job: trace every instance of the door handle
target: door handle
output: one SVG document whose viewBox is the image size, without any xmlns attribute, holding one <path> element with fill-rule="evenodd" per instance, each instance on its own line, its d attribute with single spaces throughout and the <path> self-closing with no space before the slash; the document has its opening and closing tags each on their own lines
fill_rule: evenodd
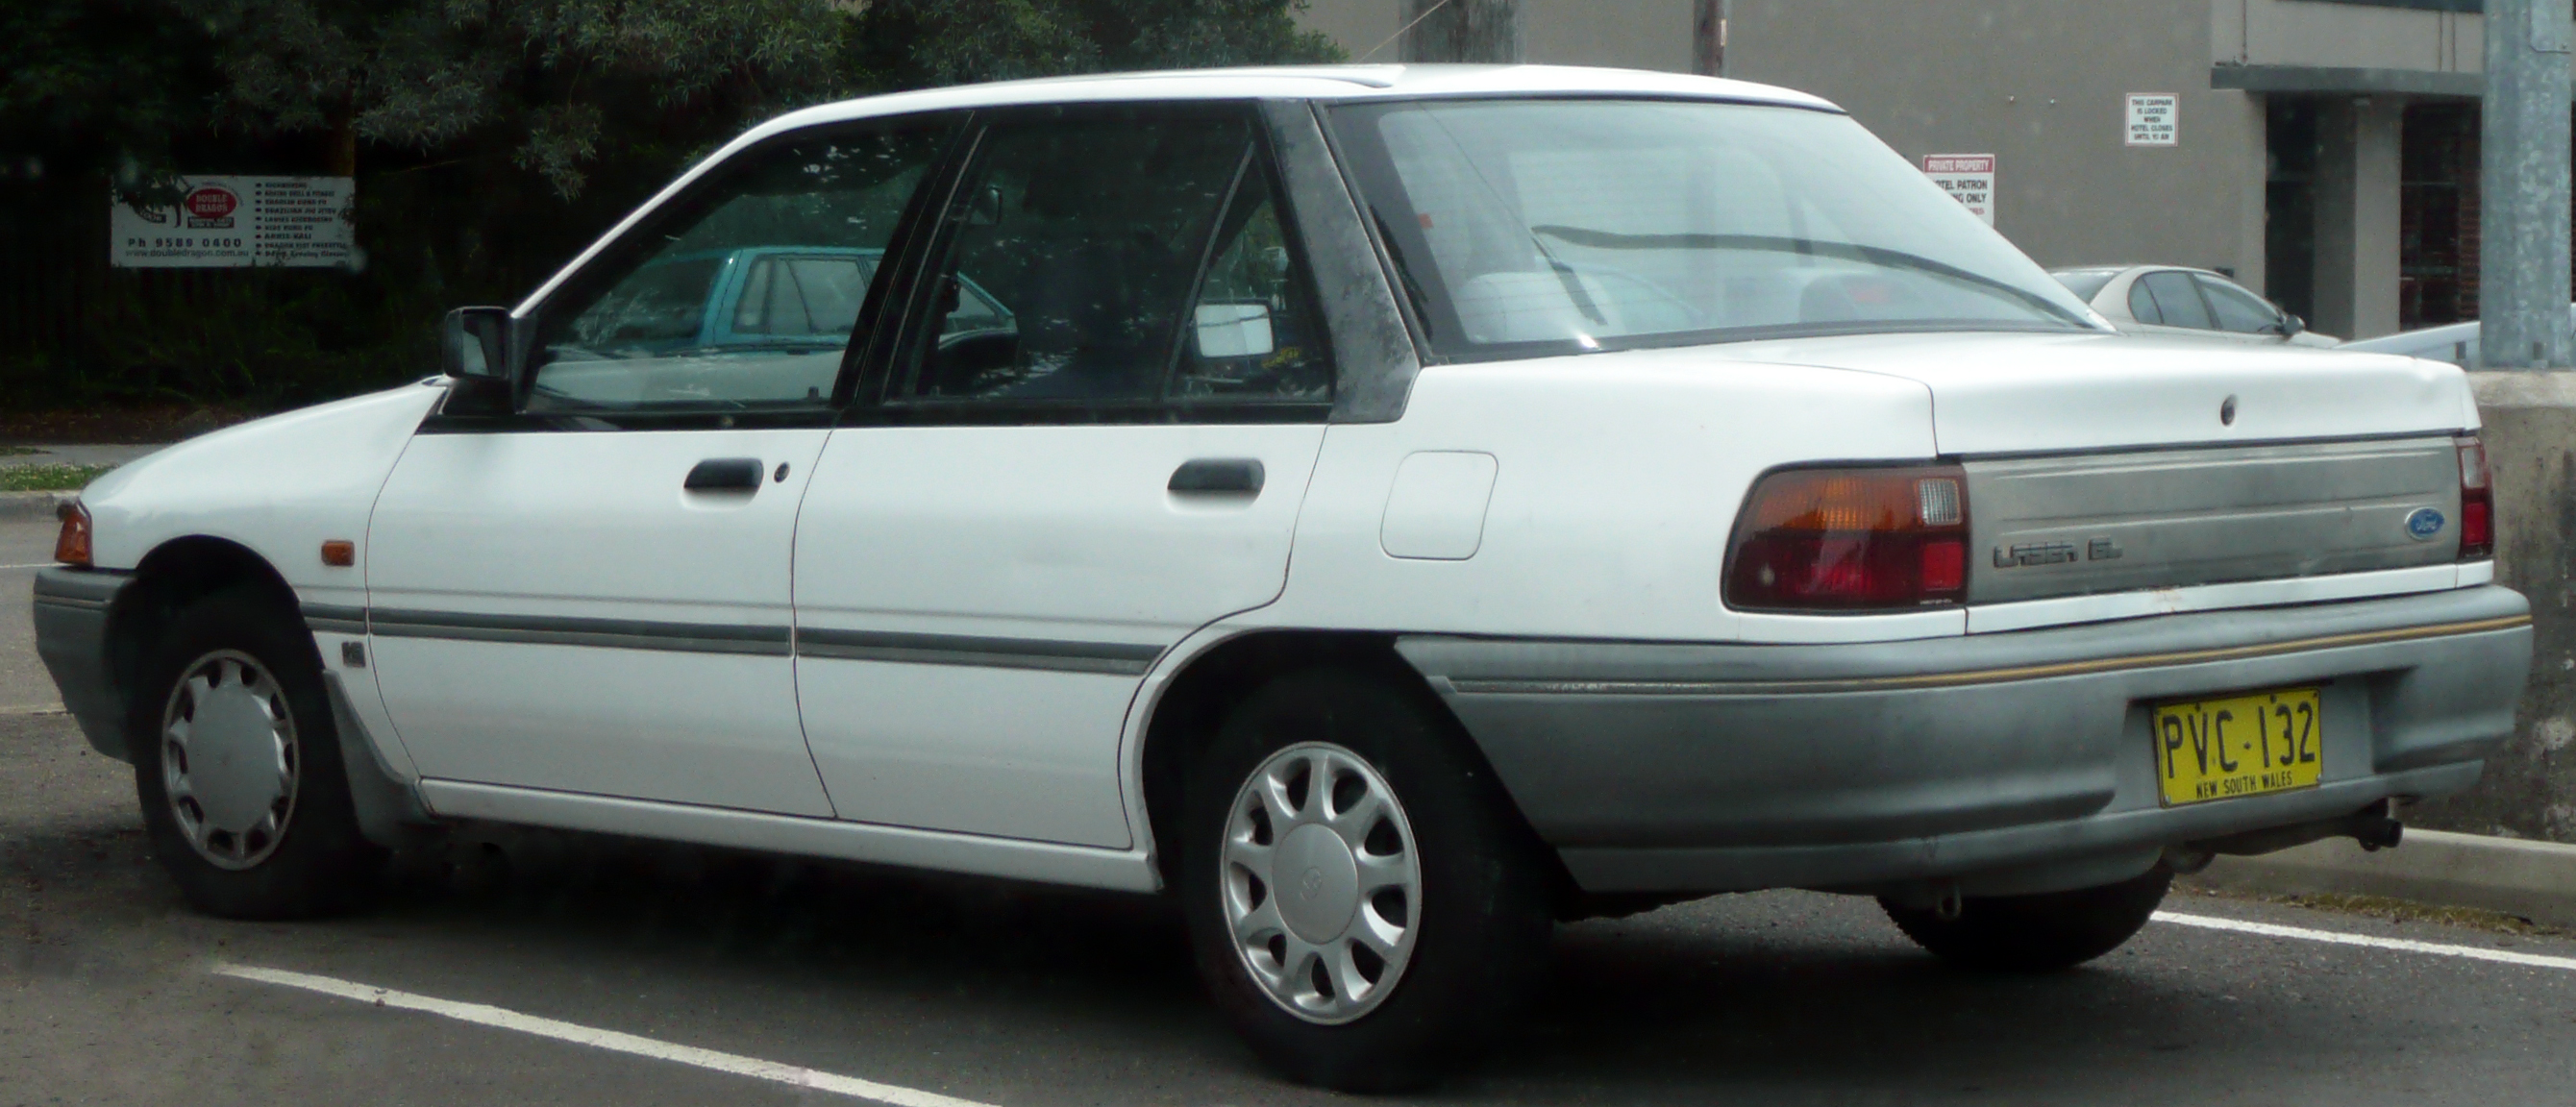
<svg viewBox="0 0 2576 1107">
<path fill-rule="evenodd" d="M 762 460 L 754 458 L 703 459 L 691 469 L 684 481 L 684 490 L 696 492 L 733 491 L 756 492 L 763 482 L 764 468 Z"/>
<path fill-rule="evenodd" d="M 1173 472 L 1167 485 L 1168 491 L 1181 493 L 1257 495 L 1264 487 L 1265 473 L 1262 462 L 1257 459 L 1197 459 L 1186 462 Z"/>
</svg>

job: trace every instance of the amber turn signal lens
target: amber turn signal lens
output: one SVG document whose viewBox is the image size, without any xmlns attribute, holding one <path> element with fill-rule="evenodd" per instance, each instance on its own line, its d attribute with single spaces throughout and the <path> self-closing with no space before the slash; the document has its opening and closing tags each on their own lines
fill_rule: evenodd
<svg viewBox="0 0 2576 1107">
<path fill-rule="evenodd" d="M 354 565 L 354 543 L 349 540 L 326 540 L 320 546 L 320 556 L 323 564 L 332 567 L 350 567 Z"/>
<path fill-rule="evenodd" d="M 92 529 L 91 518 L 85 507 L 76 500 L 59 504 L 57 511 L 60 526 L 54 558 L 59 563 L 83 567 L 92 565 Z"/>
</svg>

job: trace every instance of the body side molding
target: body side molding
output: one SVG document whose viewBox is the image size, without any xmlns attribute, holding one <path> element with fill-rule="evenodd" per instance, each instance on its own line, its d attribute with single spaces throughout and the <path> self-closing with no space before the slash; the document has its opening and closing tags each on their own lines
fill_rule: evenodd
<svg viewBox="0 0 2576 1107">
<path fill-rule="evenodd" d="M 1141 849 L 1113 850 L 864 823 L 432 779 L 421 781 L 420 793 L 439 817 L 481 819 L 920 868 L 1136 892 L 1151 892 L 1160 886 L 1147 853 Z"/>
</svg>

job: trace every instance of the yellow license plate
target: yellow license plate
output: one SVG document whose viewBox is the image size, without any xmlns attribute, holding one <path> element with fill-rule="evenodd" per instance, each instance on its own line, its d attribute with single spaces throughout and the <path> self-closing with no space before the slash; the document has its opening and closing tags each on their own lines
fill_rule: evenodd
<svg viewBox="0 0 2576 1107">
<path fill-rule="evenodd" d="M 2287 688 L 2232 697 L 2160 704 L 2153 708 L 2155 743 L 2163 805 L 2174 806 L 2308 788 L 2318 785 L 2322 768 L 2322 722 L 2317 688 Z"/>
</svg>

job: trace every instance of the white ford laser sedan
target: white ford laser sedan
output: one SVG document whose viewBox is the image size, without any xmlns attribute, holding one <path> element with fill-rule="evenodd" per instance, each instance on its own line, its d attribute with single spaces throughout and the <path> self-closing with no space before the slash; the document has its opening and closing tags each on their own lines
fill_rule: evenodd
<svg viewBox="0 0 2576 1107">
<path fill-rule="evenodd" d="M 1670 75 L 1550 68 L 1348 67 L 1138 75 L 949 88 L 816 107 L 759 126 L 684 175 L 517 306 L 452 314 L 445 377 L 212 433 L 102 478 L 65 515 L 59 559 L 33 589 L 42 654 L 96 748 L 131 762 L 155 849 L 193 904 L 229 918 L 308 916 L 358 901 L 386 849 L 445 819 L 493 820 L 1174 895 L 1214 1002 L 1259 1054 L 1292 1078 L 1355 1090 L 1415 1085 L 1499 1025 L 1540 978 L 1552 922 L 1736 890 L 1798 886 L 1871 896 L 1924 948 L 1977 969 L 2048 970 L 2104 954 L 2142 927 L 2178 870 L 2330 836 L 2394 845 L 2398 805 L 2467 788 L 2509 731 L 2531 644 L 2525 599 L 2492 583 L 2493 505 L 2470 392 L 2456 367 L 2413 359 L 2122 335 L 1830 103 L 1778 88 Z"/>
</svg>

